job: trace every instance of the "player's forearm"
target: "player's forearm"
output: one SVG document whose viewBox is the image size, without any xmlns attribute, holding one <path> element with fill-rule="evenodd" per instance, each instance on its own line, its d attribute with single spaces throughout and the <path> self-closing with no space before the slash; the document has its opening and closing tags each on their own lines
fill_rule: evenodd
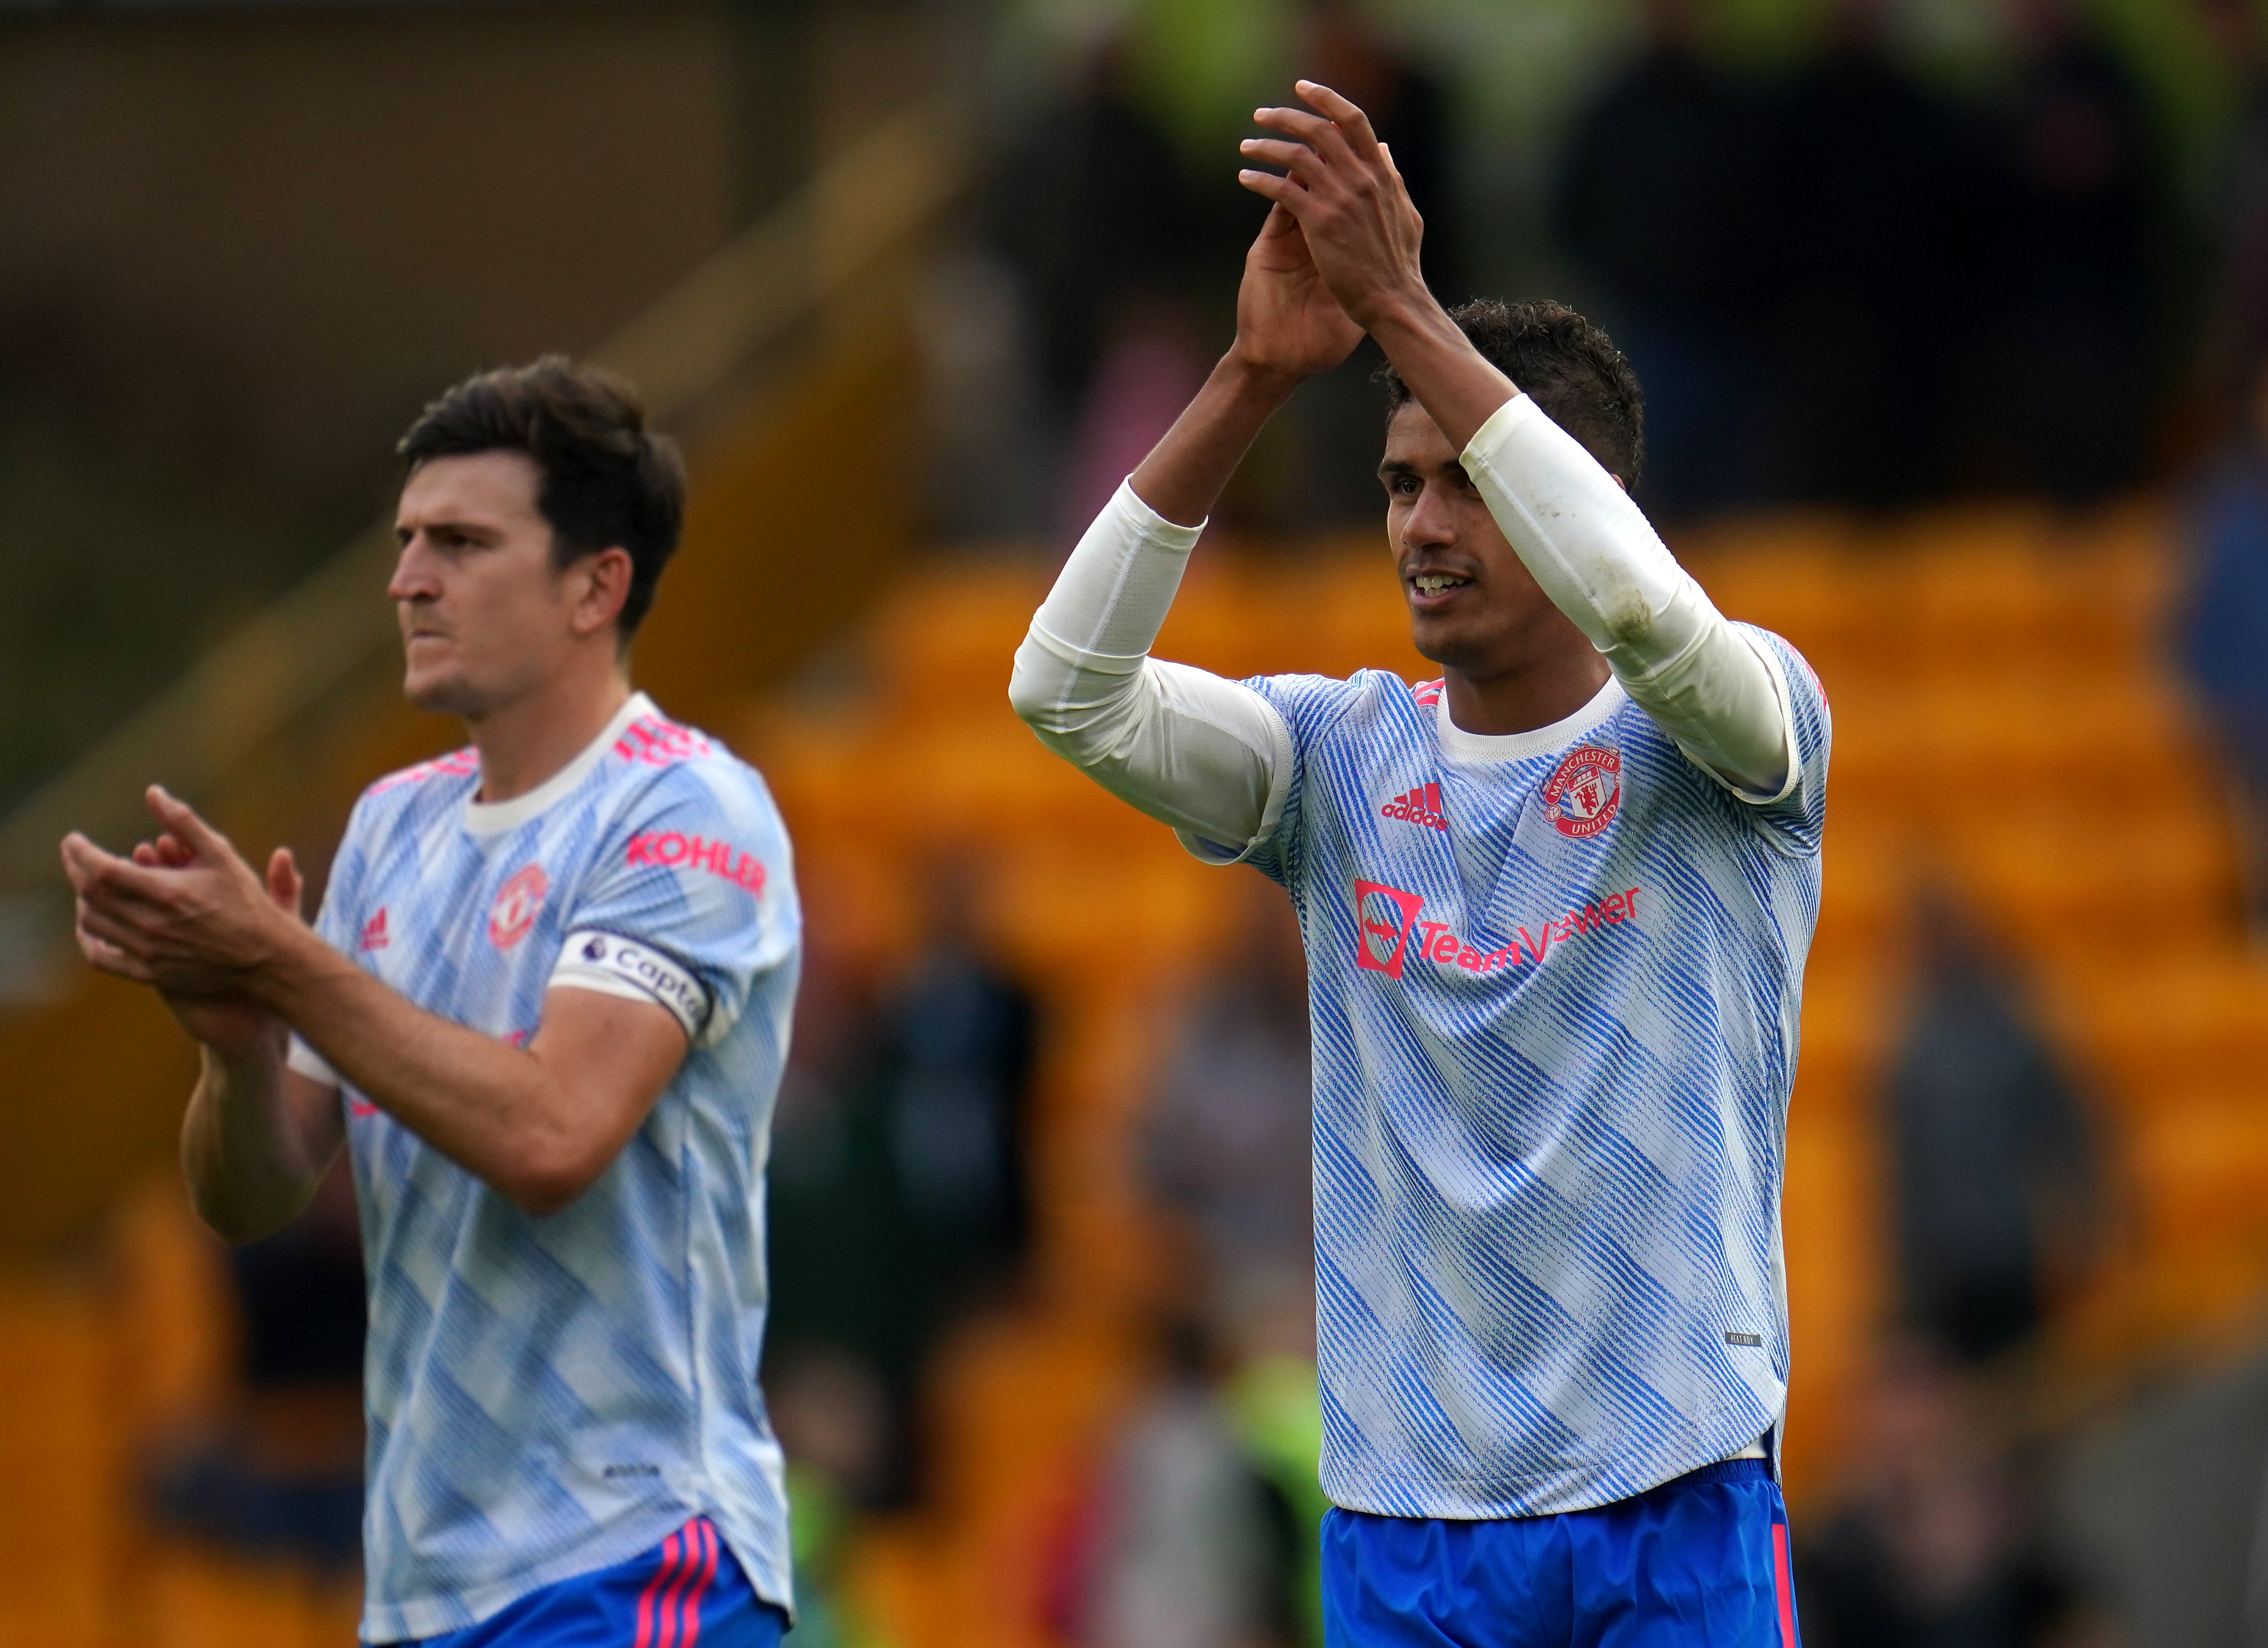
<svg viewBox="0 0 2268 1648">
<path fill-rule="evenodd" d="M 1278 716 L 1251 689 L 1185 666 L 1161 664 L 1146 657 L 1176 591 L 1197 530 L 1163 519 L 1128 487 L 1122 487 L 1073 551 L 1016 656 L 1010 689 L 1011 704 L 1045 744 L 1123 798 L 1153 816 L 1220 843 L 1244 846 L 1272 824 L 1290 766 L 1289 739 Z"/>
<path fill-rule="evenodd" d="M 424 1011 L 309 934 L 261 973 L 256 988 L 260 996 L 345 1082 L 425 1142 L 527 1211 L 556 1211 L 605 1164 L 593 1159 L 593 1133 L 557 1078 L 530 1053 Z"/>
<path fill-rule="evenodd" d="M 1248 364 L 1233 350 L 1222 357 L 1186 409 L 1135 471 L 1131 478 L 1136 493 L 1166 521 L 1189 527 L 1201 526 L 1260 430 L 1296 387 L 1298 379 Z"/>
<path fill-rule="evenodd" d="M 202 1070 L 185 1116 L 180 1146 L 183 1172 L 195 1212 L 217 1234 L 232 1242 L 254 1241 L 281 1230 L 299 1215 L 312 1198 L 327 1163 L 316 1159 L 286 1100 L 283 1033 L 280 1024 L 275 1035 L 253 1048 L 225 1054 L 202 1047 Z"/>
<path fill-rule="evenodd" d="M 1550 421 L 1529 397 L 1521 396 L 1494 410 L 1464 447 L 1462 462 L 1499 527 L 1545 593 L 1596 647 L 1627 692 L 1691 757 L 1752 798 L 1774 798 L 1784 789 L 1791 769 L 1788 717 L 1775 676 L 1757 648 L 1723 618 L 1695 580 L 1679 565 L 1627 493 L 1582 445 Z"/>
<path fill-rule="evenodd" d="M 1421 286 L 1395 291 L 1360 318 L 1400 378 L 1453 446 L 1462 450 L 1496 410 L 1520 393 L 1509 378 L 1479 353 L 1435 298 Z"/>
</svg>

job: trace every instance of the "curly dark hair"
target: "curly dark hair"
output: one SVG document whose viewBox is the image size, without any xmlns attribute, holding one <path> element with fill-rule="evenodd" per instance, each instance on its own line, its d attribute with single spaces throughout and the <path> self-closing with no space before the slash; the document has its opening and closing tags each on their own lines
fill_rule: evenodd
<svg viewBox="0 0 2268 1648">
<path fill-rule="evenodd" d="M 663 569 L 678 547 L 688 487 L 681 456 L 670 438 L 647 430 L 643 403 L 628 382 L 602 369 L 551 353 L 523 366 L 495 368 L 468 378 L 427 405 L 395 448 L 410 471 L 434 459 L 506 450 L 526 453 L 542 473 L 537 507 L 554 532 L 553 560 L 559 568 L 615 546 L 625 549 L 632 563 L 630 586 L 616 622 L 625 643 L 648 612 Z"/>
<path fill-rule="evenodd" d="M 1603 331 L 1565 305 L 1544 298 L 1514 304 L 1483 298 L 1450 310 L 1451 318 L 1474 346 L 1629 489 L 1637 488 L 1644 458 L 1643 394 L 1636 374 Z M 1377 375 L 1388 390 L 1389 419 L 1412 399 L 1410 393 L 1389 363 Z"/>
</svg>

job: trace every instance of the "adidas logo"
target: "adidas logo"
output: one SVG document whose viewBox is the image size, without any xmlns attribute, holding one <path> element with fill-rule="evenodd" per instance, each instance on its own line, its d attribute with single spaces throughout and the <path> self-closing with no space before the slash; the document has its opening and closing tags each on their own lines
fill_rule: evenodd
<svg viewBox="0 0 2268 1648">
<path fill-rule="evenodd" d="M 1432 782 L 1396 797 L 1383 805 L 1380 810 L 1381 816 L 1411 823 L 1444 832 L 1449 828 L 1444 812 L 1440 784 Z"/>
<path fill-rule="evenodd" d="M 382 907 L 362 928 L 359 944 L 359 949 L 365 953 L 385 947 L 389 944 L 387 909 Z"/>
</svg>

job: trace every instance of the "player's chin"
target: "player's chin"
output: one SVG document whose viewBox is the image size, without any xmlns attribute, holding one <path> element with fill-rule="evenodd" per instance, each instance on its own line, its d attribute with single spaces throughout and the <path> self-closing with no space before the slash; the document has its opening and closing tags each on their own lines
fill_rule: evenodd
<svg viewBox="0 0 2268 1648">
<path fill-rule="evenodd" d="M 1413 607 L 1410 613 L 1411 638 L 1415 651 L 1432 663 L 1454 666 L 1470 651 L 1468 632 L 1470 628 L 1461 614 L 1429 612 Z"/>
<path fill-rule="evenodd" d="M 413 658 L 405 670 L 402 688 L 404 698 L 415 708 L 430 713 L 464 716 L 478 713 L 481 699 L 459 668 L 420 663 Z"/>
</svg>

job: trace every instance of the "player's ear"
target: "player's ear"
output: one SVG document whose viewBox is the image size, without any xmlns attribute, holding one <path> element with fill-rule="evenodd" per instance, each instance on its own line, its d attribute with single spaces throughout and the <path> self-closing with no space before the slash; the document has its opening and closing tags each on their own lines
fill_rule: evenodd
<svg viewBox="0 0 2268 1648">
<path fill-rule="evenodd" d="M 584 558 L 574 570 L 581 583 L 577 593 L 571 623 L 579 636 L 592 635 L 614 623 L 626 602 L 634 567 L 628 551 L 616 545 Z"/>
</svg>

